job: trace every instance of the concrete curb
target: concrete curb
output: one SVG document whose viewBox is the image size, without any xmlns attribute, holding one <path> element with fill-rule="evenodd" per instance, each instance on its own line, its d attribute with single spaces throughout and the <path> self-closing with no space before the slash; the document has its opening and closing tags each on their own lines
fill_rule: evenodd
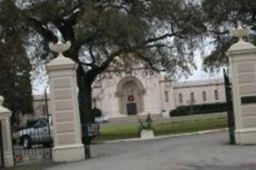
<svg viewBox="0 0 256 170">
<path fill-rule="evenodd" d="M 97 144 L 107 144 L 123 142 L 141 141 L 152 140 L 162 139 L 178 137 L 188 136 L 197 135 L 208 134 L 210 133 L 223 132 L 228 130 L 228 128 L 220 128 L 222 129 L 207 130 L 192 132 L 188 133 L 176 134 L 169 135 L 157 136 L 153 138 L 148 139 L 134 138 L 125 139 L 115 140 L 105 141 L 95 143 Z"/>
</svg>

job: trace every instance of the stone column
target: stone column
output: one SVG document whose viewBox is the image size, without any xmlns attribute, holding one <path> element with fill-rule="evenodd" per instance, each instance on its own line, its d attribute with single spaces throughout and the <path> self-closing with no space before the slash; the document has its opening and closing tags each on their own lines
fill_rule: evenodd
<svg viewBox="0 0 256 170">
<path fill-rule="evenodd" d="M 235 32 L 235 36 L 239 37 L 239 41 L 236 44 L 232 45 L 228 52 L 231 70 L 231 74 L 233 98 L 233 103 L 235 118 L 235 135 L 237 144 L 256 144 L 256 48 L 251 44 L 244 41 L 241 37 L 248 36 L 249 30 L 240 28 Z"/>
<path fill-rule="evenodd" d="M 50 49 L 55 52 L 59 53 L 58 57 L 50 62 L 47 66 L 48 76 L 49 74 L 50 94 L 50 112 L 52 115 L 53 127 L 53 131 L 54 147 L 52 151 L 53 161 L 56 162 L 61 162 L 76 161 L 84 159 L 84 146 L 81 139 L 81 131 L 80 118 L 78 106 L 78 97 L 77 95 L 78 91 L 77 86 L 76 71 L 77 65 L 70 59 L 63 56 L 63 52 L 69 49 L 72 43 L 68 42 L 65 45 L 60 42 L 56 44 L 50 44 Z"/>
<path fill-rule="evenodd" d="M 12 146 L 11 132 L 10 125 L 10 121 L 11 113 L 8 109 L 3 107 L 2 105 L 3 101 L 3 97 L 1 95 L 0 98 L 0 118 L 2 129 L 2 141 L 3 147 L 4 163 L 5 167 L 13 167 L 14 165 L 13 153 Z"/>
</svg>

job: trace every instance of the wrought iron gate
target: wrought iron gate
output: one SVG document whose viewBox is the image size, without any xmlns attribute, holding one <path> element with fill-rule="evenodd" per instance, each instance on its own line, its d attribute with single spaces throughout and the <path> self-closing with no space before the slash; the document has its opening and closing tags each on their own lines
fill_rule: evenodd
<svg viewBox="0 0 256 170">
<path fill-rule="evenodd" d="M 4 168 L 4 154 L 3 147 L 3 143 L 2 138 L 3 140 L 2 135 L 2 125 L 0 120 L 0 168 Z"/>
<path fill-rule="evenodd" d="M 21 165 L 35 163 L 40 163 L 44 162 L 45 163 L 50 162 L 52 161 L 51 148 L 53 144 L 52 129 L 52 123 L 50 117 L 49 119 L 48 106 L 47 95 L 45 95 L 45 100 L 43 106 L 43 117 L 38 117 L 33 119 L 29 121 L 27 121 L 26 125 L 21 127 L 20 124 L 18 127 L 17 125 L 12 127 L 12 135 L 13 149 L 14 159 L 15 165 Z"/>
<path fill-rule="evenodd" d="M 223 71 L 224 77 L 225 88 L 226 96 L 227 107 L 228 111 L 227 112 L 228 116 L 228 120 L 229 134 L 230 144 L 235 144 L 235 121 L 233 105 L 232 90 L 232 85 L 229 78 L 228 73 L 229 72 L 224 69 Z"/>
<path fill-rule="evenodd" d="M 34 120 L 28 121 L 26 126 L 22 128 L 13 128 L 12 131 L 13 148 L 14 158 L 15 165 L 21 165 L 35 163 L 49 162 L 52 160 L 51 157 L 51 149 L 52 143 L 53 141 L 50 133 L 51 129 L 49 122 L 45 117 Z"/>
</svg>

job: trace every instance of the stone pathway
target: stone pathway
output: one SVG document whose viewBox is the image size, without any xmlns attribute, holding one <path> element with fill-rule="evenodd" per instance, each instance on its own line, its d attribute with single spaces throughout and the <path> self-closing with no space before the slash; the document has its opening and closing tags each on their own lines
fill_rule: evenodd
<svg viewBox="0 0 256 170">
<path fill-rule="evenodd" d="M 49 170 L 71 170 L 69 169 L 78 170 L 245 170 L 256 170 L 256 146 L 241 146 L 229 145 L 227 144 L 228 138 L 227 132 L 219 132 L 217 133 L 206 134 L 200 135 L 186 136 L 173 138 L 159 139 L 143 141 L 137 141 L 123 142 L 104 144 L 100 144 L 92 146 L 92 151 L 93 159 L 74 163 L 63 164 L 46 169 Z"/>
</svg>

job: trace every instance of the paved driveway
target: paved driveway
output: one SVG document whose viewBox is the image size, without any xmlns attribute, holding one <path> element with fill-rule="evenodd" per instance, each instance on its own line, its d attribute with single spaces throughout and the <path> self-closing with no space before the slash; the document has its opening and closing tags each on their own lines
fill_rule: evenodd
<svg viewBox="0 0 256 170">
<path fill-rule="evenodd" d="M 228 138 L 227 132 L 222 132 L 220 133 L 215 133 L 200 135 L 188 136 L 164 139 L 151 140 L 145 141 L 124 142 L 105 144 L 100 144 L 92 146 L 92 151 L 93 159 L 74 163 L 64 164 L 53 167 L 47 170 L 256 170 L 256 146 L 233 146 L 227 144 Z"/>
</svg>

